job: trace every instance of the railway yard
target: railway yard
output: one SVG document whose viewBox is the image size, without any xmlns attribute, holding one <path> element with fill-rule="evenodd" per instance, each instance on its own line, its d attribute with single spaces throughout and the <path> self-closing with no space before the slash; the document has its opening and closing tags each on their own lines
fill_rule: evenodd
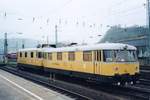
<svg viewBox="0 0 150 100">
<path fill-rule="evenodd" d="M 0 73 L 1 73 L 0 78 L 3 80 L 8 81 L 3 76 L 7 77 L 7 78 L 12 80 L 16 82 L 14 83 L 21 85 L 21 83 L 25 89 L 27 86 L 28 91 L 30 91 L 29 96 L 26 97 L 26 94 L 21 92 L 18 92 L 23 94 L 18 96 L 24 96 L 24 98 L 19 97 L 17 98 L 21 98 L 23 100 L 27 98 L 33 99 L 31 98 L 34 98 L 36 100 L 38 99 L 43 100 L 48 100 L 47 98 L 54 100 L 101 100 L 129 100 L 149 100 L 150 98 L 150 80 L 149 76 L 148 76 L 150 72 L 148 68 L 146 67 L 141 67 L 141 74 L 139 83 L 135 85 L 127 85 L 127 84 L 124 86 L 116 86 L 104 84 L 98 84 L 88 81 L 78 79 L 74 78 L 71 79 L 66 77 L 66 78 L 59 76 L 54 79 L 50 79 L 50 78 L 44 75 L 38 73 L 30 72 L 26 70 L 18 70 L 16 66 L 15 68 L 15 65 L 12 65 L 8 64 L 10 65 L 1 66 Z M 8 95 L 10 95 L 11 96 L 16 94 L 12 94 L 8 93 Z M 34 84 L 38 85 L 38 87 L 33 87 L 35 86 Z M 39 96 L 35 96 L 34 92 L 38 95 Z M 19 99 L 13 98 L 15 99 L 13 100 L 21 100 Z M 32 87 L 31 92 L 29 87 Z M 39 88 L 40 87 L 39 91 L 35 89 Z M 2 98 L 5 96 L 1 96 Z M 31 97 L 28 97 L 30 96 L 31 94 Z M 45 89 L 47 90 L 42 90 Z M 12 92 L 15 93 L 17 92 Z"/>
<path fill-rule="evenodd" d="M 0 15 L 1 28 L 0 29 L 1 34 L 0 41 L 0 100 L 150 100 L 150 0 L 139 0 L 135 2 L 135 0 L 106 0 L 108 1 L 100 0 L 57 0 L 15 0 L 11 3 L 7 0 L 2 0 L 0 4 L 1 8 Z"/>
</svg>

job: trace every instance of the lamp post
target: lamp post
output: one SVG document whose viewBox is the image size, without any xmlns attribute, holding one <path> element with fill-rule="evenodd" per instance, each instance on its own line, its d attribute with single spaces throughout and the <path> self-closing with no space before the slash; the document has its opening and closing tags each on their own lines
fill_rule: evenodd
<svg viewBox="0 0 150 100">
<path fill-rule="evenodd" d="M 55 25 L 55 43 L 57 49 L 58 41 L 58 27 L 59 26 Z"/>
<path fill-rule="evenodd" d="M 8 48 L 7 37 L 7 33 L 4 33 L 4 53 L 3 60 L 6 65 L 7 62 L 7 58 Z"/>
<path fill-rule="evenodd" d="M 8 51 L 8 35 L 11 33 L 6 33 L 8 32 L 4 33 L 4 53 L 3 60 L 5 64 L 7 63 L 7 59 Z M 18 45 L 17 40 L 16 42 L 16 51 L 18 47 Z M 24 42 L 22 40 L 22 48 L 24 48 Z M 20 35 L 24 33 L 18 33 L 16 34 L 20 34 Z"/>
<path fill-rule="evenodd" d="M 23 38 L 22 39 L 22 46 L 21 46 L 23 50 L 25 48 L 25 44 Z M 24 33 L 18 32 L 19 35 L 22 35 Z"/>
<path fill-rule="evenodd" d="M 7 33 L 5 33 L 4 36 L 4 56 L 6 57 L 8 52 L 8 48 L 7 37 Z"/>
<path fill-rule="evenodd" d="M 4 56 L 6 57 L 8 53 L 8 35 L 11 33 L 6 33 L 8 32 L 4 33 Z M 24 42 L 22 40 L 22 48 L 24 48 Z M 18 33 L 16 34 L 20 34 L 20 35 L 24 33 Z"/>
</svg>

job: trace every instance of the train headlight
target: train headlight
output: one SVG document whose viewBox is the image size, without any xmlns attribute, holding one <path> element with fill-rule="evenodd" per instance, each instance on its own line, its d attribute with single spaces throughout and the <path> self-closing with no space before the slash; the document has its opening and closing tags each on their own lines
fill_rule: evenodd
<svg viewBox="0 0 150 100">
<path fill-rule="evenodd" d="M 135 69 L 137 72 L 138 68 L 137 65 Z"/>
</svg>

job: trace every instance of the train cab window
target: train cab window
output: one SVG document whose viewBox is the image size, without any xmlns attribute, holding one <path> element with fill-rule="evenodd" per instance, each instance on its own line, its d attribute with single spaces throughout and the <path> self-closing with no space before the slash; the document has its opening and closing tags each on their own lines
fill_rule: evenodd
<svg viewBox="0 0 150 100">
<path fill-rule="evenodd" d="M 116 62 L 136 62 L 137 60 L 137 55 L 135 50 L 116 50 L 114 51 L 115 53 L 114 52 L 115 56 L 114 57 Z"/>
<path fill-rule="evenodd" d="M 33 54 L 35 53 L 31 52 L 31 58 L 33 58 Z"/>
<path fill-rule="evenodd" d="M 27 57 L 27 52 L 25 52 L 25 57 Z"/>
<path fill-rule="evenodd" d="M 104 50 L 103 52 L 103 56 L 104 62 L 113 62 L 114 56 L 114 52 L 111 50 Z"/>
<path fill-rule="evenodd" d="M 62 52 L 58 52 L 57 55 L 57 60 L 62 60 Z"/>
<path fill-rule="evenodd" d="M 90 51 L 84 51 L 83 54 L 83 61 L 92 61 L 92 52 Z"/>
<path fill-rule="evenodd" d="M 51 60 L 52 60 L 52 53 L 48 53 L 48 59 Z"/>
<path fill-rule="evenodd" d="M 68 60 L 70 61 L 74 61 L 75 59 L 75 52 L 69 52 L 68 55 Z"/>
<path fill-rule="evenodd" d="M 20 52 L 20 57 L 22 57 L 22 52 Z"/>
</svg>

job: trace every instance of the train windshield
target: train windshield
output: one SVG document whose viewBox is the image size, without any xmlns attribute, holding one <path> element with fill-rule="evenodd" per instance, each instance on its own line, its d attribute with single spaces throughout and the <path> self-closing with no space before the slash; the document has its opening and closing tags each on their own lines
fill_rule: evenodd
<svg viewBox="0 0 150 100">
<path fill-rule="evenodd" d="M 136 52 L 135 50 L 104 50 L 104 61 L 107 62 L 136 62 L 137 61 L 137 57 Z"/>
<path fill-rule="evenodd" d="M 117 62 L 136 62 L 137 61 L 137 57 L 136 52 L 135 50 L 117 50 L 115 51 L 114 52 L 115 61 Z"/>
</svg>

